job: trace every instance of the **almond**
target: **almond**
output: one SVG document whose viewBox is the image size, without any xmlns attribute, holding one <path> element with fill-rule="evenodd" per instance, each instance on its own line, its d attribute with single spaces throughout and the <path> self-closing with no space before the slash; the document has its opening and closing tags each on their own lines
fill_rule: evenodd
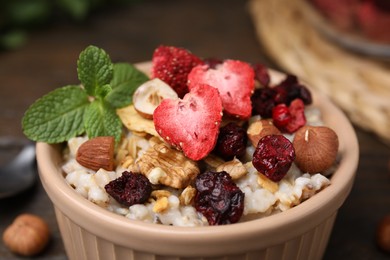
<svg viewBox="0 0 390 260">
<path fill-rule="evenodd" d="M 108 171 L 114 170 L 114 154 L 115 142 L 114 137 L 108 136 L 104 136 L 102 137 L 96 137 L 89 140 L 82 144 L 79 148 L 76 155 L 76 159 L 79 164 L 89 169 L 96 171 L 102 168 Z"/>
<path fill-rule="evenodd" d="M 335 162 L 337 156 L 339 144 L 338 137 L 336 133 L 331 128 L 323 126 L 303 126 L 297 131 L 293 141 L 293 145 L 295 150 L 296 156 L 295 163 L 303 172 L 314 173 L 323 172 L 332 166 Z"/>
<path fill-rule="evenodd" d="M 247 133 L 249 139 L 254 147 L 256 147 L 258 143 L 261 138 L 267 135 L 277 134 L 281 134 L 280 130 L 273 125 L 272 120 L 263 119 L 252 122 L 248 128 Z"/>
</svg>

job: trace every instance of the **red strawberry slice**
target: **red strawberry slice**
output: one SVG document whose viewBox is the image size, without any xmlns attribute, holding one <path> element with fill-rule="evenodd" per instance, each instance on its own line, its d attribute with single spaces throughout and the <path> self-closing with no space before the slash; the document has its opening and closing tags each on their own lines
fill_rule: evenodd
<svg viewBox="0 0 390 260">
<path fill-rule="evenodd" d="M 214 147 L 216 143 L 222 118 L 222 103 L 217 89 L 205 84 L 200 84 L 193 87 L 189 93 L 185 95 L 183 99 L 164 99 L 160 105 L 154 110 L 153 119 L 156 130 L 164 139 L 168 143 L 180 150 L 189 158 L 193 160 L 199 160 L 207 156 Z"/>
<path fill-rule="evenodd" d="M 192 70 L 188 76 L 188 87 L 190 89 L 199 84 L 207 84 L 218 89 L 222 100 L 223 107 L 227 114 L 242 119 L 248 119 L 251 115 L 252 108 L 250 96 L 254 90 L 254 70 L 250 65 L 244 62 L 236 60 L 226 60 L 225 62 L 214 69 L 206 65 L 197 66 Z"/>
<path fill-rule="evenodd" d="M 181 99 L 189 90 L 187 86 L 187 77 L 193 67 L 204 63 L 201 59 L 196 56 L 185 49 L 171 46 L 160 46 L 155 49 L 152 59 L 152 78 L 158 78 L 160 79 L 172 87 L 177 93 Z"/>
</svg>

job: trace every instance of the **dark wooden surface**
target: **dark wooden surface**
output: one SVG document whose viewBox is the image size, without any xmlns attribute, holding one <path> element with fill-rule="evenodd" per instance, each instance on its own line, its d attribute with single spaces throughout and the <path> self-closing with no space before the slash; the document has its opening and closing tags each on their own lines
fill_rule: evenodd
<svg viewBox="0 0 390 260">
<path fill-rule="evenodd" d="M 20 123 L 24 111 L 35 99 L 55 88 L 68 84 L 77 83 L 76 62 L 79 53 L 89 44 L 94 44 L 105 49 L 114 61 L 140 62 L 150 59 L 153 51 L 159 44 L 182 46 L 202 57 L 212 57 L 241 59 L 250 62 L 261 62 L 273 68 L 278 68 L 263 50 L 255 35 L 253 26 L 244 1 L 235 0 L 199 1 L 173 1 L 143 0 L 134 5 L 121 9 L 109 8 L 94 14 L 84 23 L 74 24 L 67 22 L 55 23 L 47 28 L 35 32 L 31 35 L 27 44 L 19 50 L 0 53 L 0 137 L 23 138 Z M 388 167 L 390 156 L 390 149 L 373 135 L 356 127 L 360 148 L 360 160 L 355 184 L 349 197 L 339 213 L 324 259 L 389 259 L 390 255 L 384 253 L 377 249 L 374 236 L 376 225 L 380 218 L 386 214 L 390 214 L 390 171 Z M 52 233 L 52 239 L 46 250 L 34 259 L 66 259 L 51 203 L 38 181 L 33 188 L 13 198 L 0 200 L 0 233 L 19 213 L 30 212 L 41 216 L 49 223 Z M 12 254 L 0 242 L 0 259 L 19 259 Z M 1 148 L 1 162 L 6 161 L 16 152 Z"/>
</svg>

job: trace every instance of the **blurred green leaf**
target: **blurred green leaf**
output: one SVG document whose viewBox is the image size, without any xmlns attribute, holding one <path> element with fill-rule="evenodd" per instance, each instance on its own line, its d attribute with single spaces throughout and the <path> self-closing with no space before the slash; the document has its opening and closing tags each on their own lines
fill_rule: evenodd
<svg viewBox="0 0 390 260">
<path fill-rule="evenodd" d="M 12 49 L 16 49 L 24 45 L 27 39 L 27 37 L 26 32 L 25 32 L 21 30 L 15 30 L 8 32 L 3 35 L 0 36 L 0 45 L 1 49 L 7 49 L 11 50 Z"/>
</svg>

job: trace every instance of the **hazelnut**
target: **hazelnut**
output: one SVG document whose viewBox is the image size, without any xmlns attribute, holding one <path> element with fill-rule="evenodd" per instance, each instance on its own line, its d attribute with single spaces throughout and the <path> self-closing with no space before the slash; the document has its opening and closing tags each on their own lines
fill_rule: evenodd
<svg viewBox="0 0 390 260">
<path fill-rule="evenodd" d="M 22 214 L 17 217 L 10 226 L 7 227 L 3 234 L 3 240 L 5 245 L 13 252 L 20 255 L 26 256 L 30 256 L 35 255 L 39 253 L 44 249 L 48 242 L 50 237 L 50 234 L 48 226 L 45 221 L 41 218 L 37 216 L 30 214 Z"/>
<path fill-rule="evenodd" d="M 382 218 L 377 227 L 376 234 L 376 241 L 378 246 L 383 250 L 390 253 L 390 214 Z"/>
<path fill-rule="evenodd" d="M 272 120 L 263 119 L 252 122 L 248 128 L 247 133 L 249 139 L 254 147 L 256 147 L 258 143 L 261 138 L 267 135 L 270 135 L 281 134 L 280 130 L 273 125 Z"/>
<path fill-rule="evenodd" d="M 303 126 L 296 132 L 293 143 L 296 155 L 295 163 L 303 172 L 316 173 L 325 171 L 333 165 L 337 156 L 339 144 L 337 134 L 333 130 L 328 127 L 322 126 Z"/>
<path fill-rule="evenodd" d="M 147 119 L 152 119 L 155 108 L 161 103 L 163 99 L 167 98 L 174 99 L 179 99 L 177 94 L 168 84 L 157 78 L 148 81 L 139 86 L 135 92 L 133 96 L 133 102 L 135 110 L 143 117 Z"/>
</svg>

